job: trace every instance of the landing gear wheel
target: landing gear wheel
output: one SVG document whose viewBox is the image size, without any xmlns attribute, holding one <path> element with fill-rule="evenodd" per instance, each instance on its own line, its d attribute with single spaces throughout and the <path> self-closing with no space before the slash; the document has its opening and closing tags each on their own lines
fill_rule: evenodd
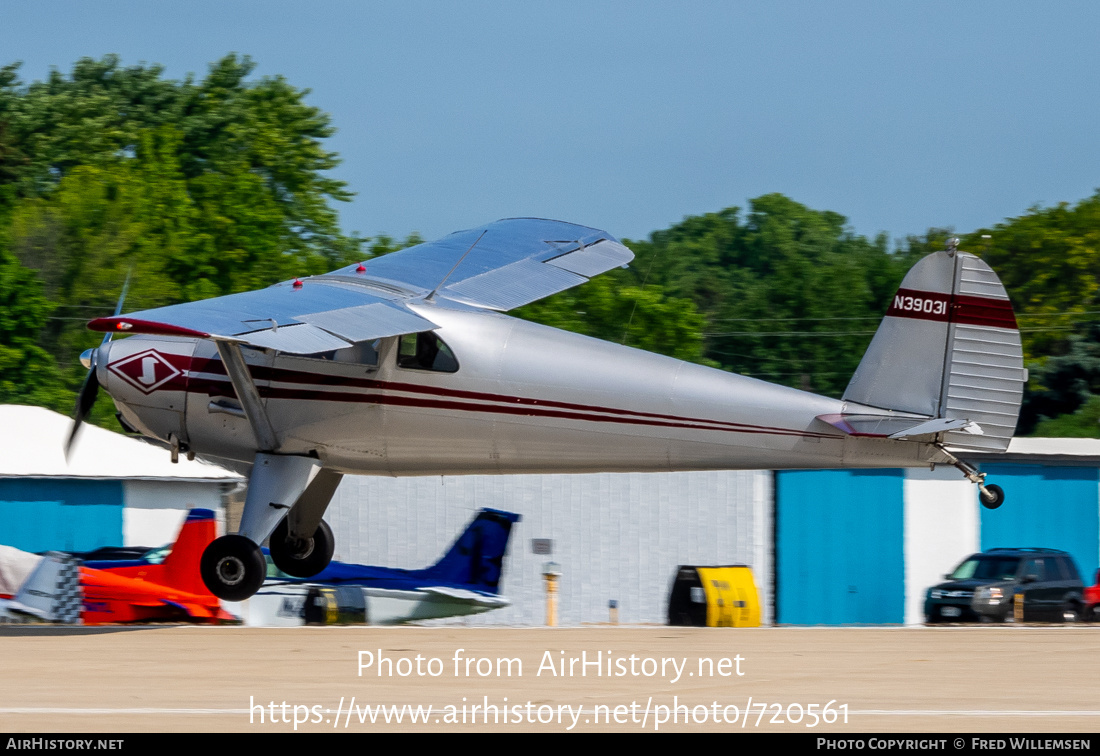
<svg viewBox="0 0 1100 756">
<path fill-rule="evenodd" d="M 215 540 L 204 550 L 200 563 L 200 574 L 208 589 L 218 598 L 228 601 L 242 601 L 254 595 L 262 585 L 266 576 L 266 562 L 259 546 L 249 539 L 240 535 L 226 535 Z"/>
<path fill-rule="evenodd" d="M 1002 488 L 995 484 L 984 485 L 984 490 L 979 488 L 979 497 L 983 506 L 989 509 L 996 509 L 1002 505 L 1005 499 L 1005 495 Z"/>
<path fill-rule="evenodd" d="M 272 561 L 283 572 L 294 577 L 307 578 L 314 576 L 327 567 L 331 560 L 334 552 L 334 538 L 330 528 L 322 519 L 311 539 L 292 539 L 288 537 L 288 525 L 285 517 L 276 528 L 270 537 L 269 548 Z"/>
</svg>

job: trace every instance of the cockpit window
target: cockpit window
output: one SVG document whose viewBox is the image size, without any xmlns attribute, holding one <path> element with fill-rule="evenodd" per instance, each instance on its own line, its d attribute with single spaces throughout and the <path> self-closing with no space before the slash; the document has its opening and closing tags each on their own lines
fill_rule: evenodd
<svg viewBox="0 0 1100 756">
<path fill-rule="evenodd" d="M 397 367 L 451 373 L 457 372 L 459 365 L 451 349 L 433 331 L 402 335 L 400 339 L 397 360 Z"/>
</svg>

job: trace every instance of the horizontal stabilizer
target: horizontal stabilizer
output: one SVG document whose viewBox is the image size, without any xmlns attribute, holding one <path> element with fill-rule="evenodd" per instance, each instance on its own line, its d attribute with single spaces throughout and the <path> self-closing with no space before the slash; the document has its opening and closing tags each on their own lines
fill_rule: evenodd
<svg viewBox="0 0 1100 756">
<path fill-rule="evenodd" d="M 980 435 L 982 431 L 977 425 L 965 419 L 921 418 L 867 414 L 825 414 L 817 417 L 848 435 L 855 436 L 902 439 L 909 439 L 920 436 L 928 436 L 951 431 L 961 431 Z"/>
<path fill-rule="evenodd" d="M 421 587 L 419 591 L 435 594 L 470 603 L 495 608 L 507 606 L 511 603 L 506 599 L 497 595 L 487 595 L 464 589 L 442 586 Z"/>
<path fill-rule="evenodd" d="M 975 435 L 984 435 L 979 425 L 964 419 L 955 419 L 937 418 L 908 429 L 892 434 L 889 438 L 898 439 L 904 439 L 927 435 L 931 435 L 956 430 Z"/>
</svg>

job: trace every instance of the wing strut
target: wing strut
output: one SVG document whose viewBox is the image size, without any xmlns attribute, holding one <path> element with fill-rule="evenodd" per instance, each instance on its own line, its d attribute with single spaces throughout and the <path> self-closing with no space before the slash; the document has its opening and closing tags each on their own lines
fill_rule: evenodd
<svg viewBox="0 0 1100 756">
<path fill-rule="evenodd" d="M 253 432 L 261 452 L 276 452 L 280 445 L 253 380 L 241 352 L 239 342 L 216 338 L 215 343 L 222 361 Z"/>
<path fill-rule="evenodd" d="M 488 229 L 485 229 L 477 238 L 449 271 L 435 288 L 426 296 L 425 301 L 431 301 L 438 291 L 462 262 L 477 245 L 485 235 Z"/>
</svg>

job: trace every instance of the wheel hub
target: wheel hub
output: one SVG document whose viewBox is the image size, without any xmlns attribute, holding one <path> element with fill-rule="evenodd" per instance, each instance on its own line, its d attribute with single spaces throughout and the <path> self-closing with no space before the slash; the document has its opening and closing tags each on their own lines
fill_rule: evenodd
<svg viewBox="0 0 1100 756">
<path fill-rule="evenodd" d="M 241 559 L 231 556 L 227 556 L 221 558 L 217 563 L 216 570 L 218 577 L 228 586 L 234 586 L 239 584 L 244 579 L 245 573 L 245 567 Z"/>
<path fill-rule="evenodd" d="M 288 553 L 292 558 L 301 560 L 309 557 L 312 553 L 314 549 L 314 541 L 312 538 L 306 539 L 297 539 L 289 538 L 286 540 Z"/>
</svg>

